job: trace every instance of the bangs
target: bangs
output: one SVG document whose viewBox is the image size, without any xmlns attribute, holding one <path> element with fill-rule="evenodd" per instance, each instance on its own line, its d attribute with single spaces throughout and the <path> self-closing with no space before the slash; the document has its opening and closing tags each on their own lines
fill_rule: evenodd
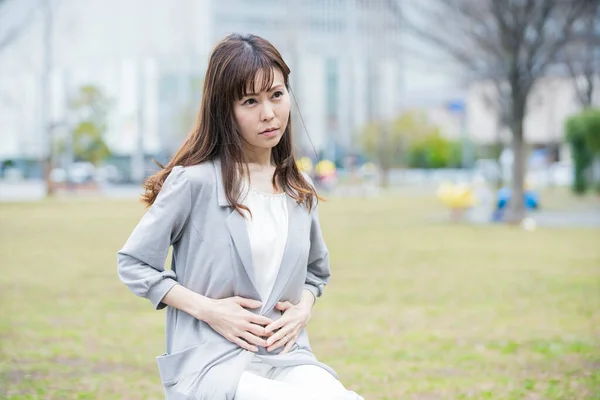
<svg viewBox="0 0 600 400">
<path fill-rule="evenodd" d="M 265 55 L 247 48 L 243 55 L 237 59 L 233 67 L 231 83 L 232 92 L 236 101 L 240 101 L 243 97 L 250 95 L 255 94 L 269 90 L 272 86 L 274 79 L 274 68 L 280 68 L 274 61 L 270 59 Z M 287 85 L 287 77 L 284 77 Z"/>
</svg>

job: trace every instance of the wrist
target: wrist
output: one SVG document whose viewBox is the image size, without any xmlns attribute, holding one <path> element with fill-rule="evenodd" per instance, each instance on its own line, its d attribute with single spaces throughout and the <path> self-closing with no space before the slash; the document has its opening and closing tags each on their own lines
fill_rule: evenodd
<svg viewBox="0 0 600 400">
<path fill-rule="evenodd" d="M 194 302 L 194 308 L 192 314 L 195 318 L 204 322 L 208 322 L 210 319 L 213 308 L 214 308 L 212 304 L 213 300 L 207 297 L 198 294 Z"/>
<path fill-rule="evenodd" d="M 309 311 L 313 309 L 312 308 L 316 300 L 313 294 L 309 290 L 305 289 L 302 292 L 302 294 L 301 299 L 299 304 L 303 307 L 308 309 Z"/>
</svg>

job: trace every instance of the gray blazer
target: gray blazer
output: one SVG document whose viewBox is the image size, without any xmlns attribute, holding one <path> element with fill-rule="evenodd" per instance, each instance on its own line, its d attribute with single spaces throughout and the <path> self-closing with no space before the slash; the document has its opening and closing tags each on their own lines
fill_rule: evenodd
<svg viewBox="0 0 600 400">
<path fill-rule="evenodd" d="M 282 262 L 274 287 L 268 299 L 261 299 L 256 287 L 250 245 L 243 217 L 231 207 L 226 199 L 219 160 L 215 160 L 189 167 L 175 167 L 166 180 L 154 203 L 142 218 L 118 254 L 118 274 L 123 283 L 135 294 L 149 299 L 157 310 L 167 306 L 160 301 L 176 283 L 205 296 L 215 299 L 239 296 L 263 301 L 262 310 L 251 310 L 276 320 L 282 313 L 273 306 L 279 301 L 299 302 L 303 289 L 309 289 L 317 298 L 321 295 L 330 275 L 327 247 L 323 240 L 316 207 L 310 212 L 288 196 L 289 232 Z M 175 308 L 167 307 L 166 352 L 156 359 L 167 399 L 232 400 L 241 374 L 255 354 L 230 342 L 205 323 Z M 318 365 L 337 377 L 333 370 L 316 359 L 312 352 L 307 334 L 304 329 L 300 334 L 294 347 L 288 354 L 280 355 L 281 348 L 270 353 L 264 348 L 259 348 L 258 356 L 266 363 L 276 366 L 289 366 L 305 364 Z M 163 267 L 171 244 L 173 248 L 171 271 Z M 361 398 L 349 392 L 349 399 Z"/>
</svg>

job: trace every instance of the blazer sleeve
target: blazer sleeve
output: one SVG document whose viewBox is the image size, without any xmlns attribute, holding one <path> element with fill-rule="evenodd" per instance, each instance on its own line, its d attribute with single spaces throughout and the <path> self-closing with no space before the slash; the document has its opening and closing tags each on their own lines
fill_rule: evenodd
<svg viewBox="0 0 600 400">
<path fill-rule="evenodd" d="M 149 208 L 137 225 L 123 247 L 117 254 L 117 269 L 120 280 L 136 295 L 149 299 L 157 310 L 167 306 L 161 301 L 167 293 L 177 282 L 176 272 L 172 270 L 165 270 L 164 265 L 170 246 L 177 241 L 182 233 L 191 213 L 191 194 L 190 183 L 185 177 L 183 167 L 177 165 L 167 177 L 153 204 Z"/>
<path fill-rule="evenodd" d="M 323 294 L 324 286 L 329 283 L 330 273 L 329 252 L 323 237 L 320 224 L 318 209 L 318 204 L 316 204 L 311 211 L 310 246 L 307 270 L 307 275 L 305 281 L 304 289 L 308 290 L 317 298 Z M 310 184 L 313 185 L 312 181 L 306 174 L 305 177 Z"/>
</svg>

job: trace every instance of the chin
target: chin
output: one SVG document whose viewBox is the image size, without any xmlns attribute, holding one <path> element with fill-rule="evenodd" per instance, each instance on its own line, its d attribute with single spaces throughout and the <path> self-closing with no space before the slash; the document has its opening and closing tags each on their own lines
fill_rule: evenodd
<svg viewBox="0 0 600 400">
<path fill-rule="evenodd" d="M 279 136 L 271 138 L 265 139 L 267 138 L 261 138 L 264 139 L 260 142 L 262 143 L 257 143 L 256 146 L 259 147 L 267 149 L 269 148 L 273 148 L 278 145 L 281 140 L 282 136 L 280 134 Z"/>
<path fill-rule="evenodd" d="M 276 138 L 278 139 L 273 138 L 269 143 L 263 144 L 264 149 L 265 148 L 269 148 L 271 149 L 277 146 L 279 143 L 281 139 L 282 138 Z"/>
</svg>

